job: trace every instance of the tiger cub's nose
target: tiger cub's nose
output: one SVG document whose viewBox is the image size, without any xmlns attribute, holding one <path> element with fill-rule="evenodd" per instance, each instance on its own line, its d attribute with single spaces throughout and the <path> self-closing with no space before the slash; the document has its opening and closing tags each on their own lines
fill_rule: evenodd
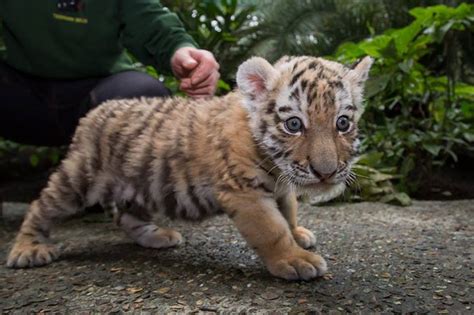
<svg viewBox="0 0 474 315">
<path fill-rule="evenodd" d="M 319 179 L 322 181 L 328 180 L 329 179 L 336 174 L 337 169 L 335 168 L 315 168 L 310 162 L 310 169 L 313 174 Z"/>
</svg>

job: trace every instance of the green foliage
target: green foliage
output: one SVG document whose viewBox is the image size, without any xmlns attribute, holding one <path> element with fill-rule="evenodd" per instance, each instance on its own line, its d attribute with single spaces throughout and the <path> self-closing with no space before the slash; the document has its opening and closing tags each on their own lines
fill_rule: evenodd
<svg viewBox="0 0 474 315">
<path fill-rule="evenodd" d="M 169 1 L 165 0 L 161 2 L 177 13 L 200 47 L 212 51 L 220 63 L 222 78 L 219 82 L 218 95 L 229 92 L 238 64 L 251 55 L 261 55 L 273 61 L 284 55 L 330 55 L 339 61 L 349 64 L 366 55 L 372 56 L 376 59 L 366 91 L 368 105 L 360 126 L 365 136 L 362 147 L 364 154 L 354 168 L 359 179 L 349 195 L 351 200 L 379 200 L 404 205 L 411 201 L 406 194 L 414 191 L 422 178 L 435 167 L 455 163 L 460 153 L 474 155 L 474 22 L 473 4 L 462 4 L 461 0 L 314 0 L 299 1 L 279 0 L 209 0 L 199 1 L 187 0 Z M 30 169 L 57 163 L 63 153 L 61 149 L 51 149 L 22 146 L 0 139 L 0 173 L 6 174 L 13 165 L 28 165 Z M 147 72 L 163 81 L 176 94 L 181 94 L 176 78 L 159 74 L 151 67 L 146 67 Z M 3 45 L 0 23 L 0 54 Z"/>
<path fill-rule="evenodd" d="M 353 166 L 353 170 L 357 177 L 357 185 L 350 190 L 351 200 L 376 200 L 403 206 L 407 206 L 411 204 L 411 199 L 406 193 L 397 191 L 391 182 L 401 176 L 391 174 L 394 172 L 393 168 L 380 168 L 378 169 L 374 167 L 382 156 L 382 153 L 376 152 L 372 152 L 362 155 L 357 163 Z"/>
<path fill-rule="evenodd" d="M 245 4 L 241 1 L 235 0 L 213 0 L 197 1 L 182 0 L 178 1 L 161 1 L 173 11 L 177 13 L 188 31 L 193 37 L 200 47 L 213 52 L 221 66 L 220 70 L 223 81 L 227 82 L 231 82 L 234 77 L 237 66 L 244 60 L 248 52 L 249 36 L 255 32 L 256 24 L 252 23 L 253 19 L 252 13 L 254 12 L 256 7 L 250 4 Z"/>
<path fill-rule="evenodd" d="M 4 177 L 17 176 L 21 174 L 26 174 L 37 169 L 43 169 L 50 166 L 57 165 L 66 152 L 65 148 L 59 147 L 39 147 L 20 144 L 0 138 L 0 173 Z"/>
<path fill-rule="evenodd" d="M 462 4 L 455 9 L 442 5 L 425 8 L 416 8 L 410 11 L 416 20 L 406 27 L 387 31 L 383 34 L 358 43 L 345 43 L 338 48 L 336 55 L 338 60 L 344 62 L 352 62 L 366 55 L 373 56 L 376 60 L 366 92 L 368 102 L 362 126 L 366 136 L 363 143 L 365 151 L 379 153 L 378 159 L 373 161 L 371 166 L 379 169 L 391 167 L 397 175 L 399 190 L 410 192 L 416 188 L 421 176 L 431 171 L 434 167 L 457 161 L 457 153 L 474 152 L 474 105 L 474 86 L 459 81 L 462 59 L 456 46 L 459 40 L 474 30 L 474 5 Z M 443 60 L 442 67 L 433 67 L 425 61 L 439 58 Z M 457 54 L 454 59 L 451 49 L 455 49 Z"/>
<path fill-rule="evenodd" d="M 257 13 L 259 25 L 253 37 L 253 44 L 249 54 L 262 55 L 271 60 L 275 60 L 284 55 L 299 55 L 304 54 L 316 56 L 332 54 L 343 41 L 359 41 L 371 35 L 378 34 L 391 27 L 400 27 L 409 24 L 413 18 L 408 13 L 409 9 L 418 6 L 424 6 L 449 2 L 452 6 L 461 1 L 455 0 L 317 0 L 296 1 L 283 0 L 266 0 L 257 2 Z"/>
</svg>

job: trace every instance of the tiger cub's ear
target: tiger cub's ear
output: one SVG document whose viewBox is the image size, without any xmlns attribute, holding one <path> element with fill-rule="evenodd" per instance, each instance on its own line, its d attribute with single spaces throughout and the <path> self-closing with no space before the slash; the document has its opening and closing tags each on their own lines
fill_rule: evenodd
<svg viewBox="0 0 474 315">
<path fill-rule="evenodd" d="M 371 57 L 367 56 L 358 63 L 347 73 L 346 77 L 352 85 L 352 97 L 357 110 L 355 114 L 355 121 L 359 120 L 364 110 L 363 101 L 363 96 L 364 84 L 368 77 L 369 71 L 374 61 Z"/>
<path fill-rule="evenodd" d="M 262 58 L 258 57 L 254 57 L 241 64 L 237 72 L 236 79 L 238 87 L 243 93 L 247 97 L 251 100 L 257 99 L 263 99 L 272 88 L 274 83 L 278 77 L 278 72 L 269 62 Z"/>
<path fill-rule="evenodd" d="M 354 85 L 362 85 L 368 78 L 368 74 L 371 67 L 374 61 L 374 59 L 369 56 L 367 56 L 364 58 L 359 62 L 348 72 L 347 77 Z"/>
</svg>

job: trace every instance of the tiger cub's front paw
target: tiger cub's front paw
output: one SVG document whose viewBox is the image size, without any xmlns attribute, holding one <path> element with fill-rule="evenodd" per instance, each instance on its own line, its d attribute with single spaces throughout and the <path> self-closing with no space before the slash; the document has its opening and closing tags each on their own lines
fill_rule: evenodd
<svg viewBox="0 0 474 315">
<path fill-rule="evenodd" d="M 273 259 L 267 263 L 267 267 L 272 275 L 288 280 L 308 280 L 322 276 L 327 272 L 327 265 L 324 259 L 320 256 L 300 248 L 296 247 L 282 257 L 278 257 Z"/>
<path fill-rule="evenodd" d="M 7 267 L 12 268 L 23 268 L 39 266 L 45 265 L 50 263 L 59 257 L 59 249 L 56 245 L 44 243 L 22 242 L 20 241 L 15 243 L 7 258 Z"/>
<path fill-rule="evenodd" d="M 314 234 L 309 230 L 301 226 L 299 226 L 292 230 L 292 232 L 293 236 L 298 245 L 306 249 L 311 247 L 315 245 L 316 243 L 316 238 Z"/>
</svg>

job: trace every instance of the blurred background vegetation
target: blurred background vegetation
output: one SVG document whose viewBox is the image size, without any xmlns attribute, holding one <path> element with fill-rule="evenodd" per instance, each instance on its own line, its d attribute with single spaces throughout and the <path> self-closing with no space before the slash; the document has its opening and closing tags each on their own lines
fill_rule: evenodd
<svg viewBox="0 0 474 315">
<path fill-rule="evenodd" d="M 349 65 L 367 54 L 376 59 L 366 91 L 366 110 L 361 123 L 363 138 L 363 154 L 355 169 L 359 179 L 343 198 L 347 200 L 378 200 L 408 205 L 411 196 L 417 197 L 450 196 L 455 190 L 455 197 L 474 197 L 472 183 L 474 152 L 474 45 L 474 6 L 471 1 L 444 0 L 316 0 L 294 1 L 282 0 L 264 1 L 238 0 L 172 1 L 162 0 L 163 4 L 176 12 L 200 46 L 213 52 L 221 65 L 222 79 L 219 84 L 219 94 L 225 94 L 235 85 L 234 77 L 237 66 L 249 56 L 258 55 L 273 61 L 284 55 L 304 55 L 323 56 Z M 0 173 L 13 177 L 30 172 L 32 168 L 48 167 L 56 164 L 64 150 L 56 148 L 34 148 L 0 140 Z M 175 78 L 163 76 L 148 66 L 147 71 L 165 81 L 172 90 L 178 94 Z M 468 180 L 464 187 L 457 182 L 464 182 Z"/>
</svg>

